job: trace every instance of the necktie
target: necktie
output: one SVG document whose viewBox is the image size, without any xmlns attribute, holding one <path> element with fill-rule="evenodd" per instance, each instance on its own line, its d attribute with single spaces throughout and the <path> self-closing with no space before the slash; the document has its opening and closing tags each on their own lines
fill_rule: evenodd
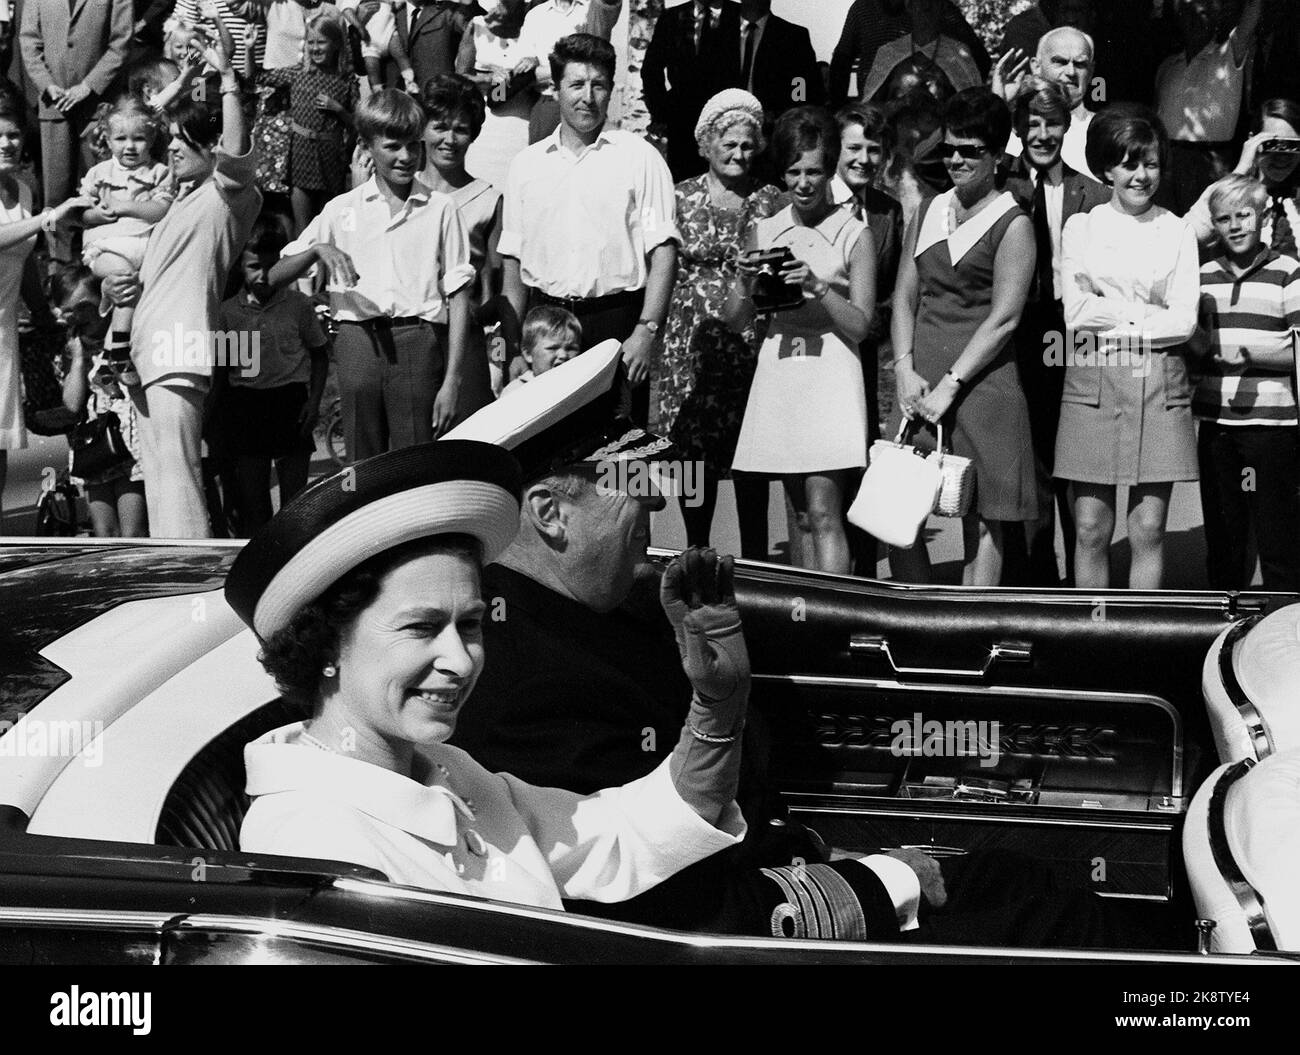
<svg viewBox="0 0 1300 1055">
<path fill-rule="evenodd" d="M 753 66 L 757 33 L 757 24 L 747 21 L 744 26 L 744 33 L 745 37 L 742 63 L 741 80 L 747 90 L 752 90 Z"/>
<path fill-rule="evenodd" d="M 1046 198 L 1046 175 L 1040 173 L 1036 182 L 1032 201 L 1031 218 L 1034 231 L 1037 254 L 1036 270 L 1035 299 L 1040 303 L 1049 303 L 1055 299 L 1054 280 L 1052 258 L 1052 248 Z"/>
<path fill-rule="evenodd" d="M 700 15 L 697 31 L 696 44 L 697 55 L 703 55 L 709 51 L 709 46 L 715 26 L 713 12 L 707 4 L 701 3 L 699 7 Z"/>
<path fill-rule="evenodd" d="M 1286 255 L 1294 256 L 1297 250 L 1295 234 L 1290 223 L 1285 207 L 1286 197 L 1282 195 L 1274 196 L 1271 213 L 1272 231 L 1270 242 L 1271 248 Z"/>
</svg>

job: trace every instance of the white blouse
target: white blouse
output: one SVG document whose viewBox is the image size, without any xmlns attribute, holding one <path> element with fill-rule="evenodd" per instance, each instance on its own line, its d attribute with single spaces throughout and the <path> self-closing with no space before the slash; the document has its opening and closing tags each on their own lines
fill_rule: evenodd
<svg viewBox="0 0 1300 1055">
<path fill-rule="evenodd" d="M 1095 333 L 1102 337 L 1127 340 L 1138 339 L 1154 349 L 1185 343 L 1196 327 L 1200 292 L 1198 250 L 1195 232 L 1189 222 L 1156 205 L 1140 216 L 1130 216 L 1109 203 L 1070 217 L 1063 229 L 1061 279 L 1066 327 Z"/>
<path fill-rule="evenodd" d="M 491 774 L 460 749 L 442 743 L 419 748 L 432 765 L 432 776 L 425 784 L 375 765 L 298 742 L 303 722 L 271 731 L 245 748 L 248 793 L 255 798 L 240 829 L 242 851 L 338 860 L 376 868 L 396 883 L 558 909 L 562 898 L 617 902 L 646 891 L 686 866 L 741 841 L 747 826 L 734 801 L 724 810 L 716 828 L 700 817 L 678 794 L 669 773 L 669 759 L 641 780 L 586 796 L 560 789 L 535 787 L 507 774 Z"/>
</svg>

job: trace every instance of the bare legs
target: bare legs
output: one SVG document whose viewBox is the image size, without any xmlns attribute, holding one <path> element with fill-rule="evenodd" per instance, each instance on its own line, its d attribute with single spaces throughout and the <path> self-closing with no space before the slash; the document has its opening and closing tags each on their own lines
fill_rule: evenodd
<svg viewBox="0 0 1300 1055">
<path fill-rule="evenodd" d="M 843 519 L 844 474 L 841 470 L 804 476 L 789 476 L 783 481 L 796 514 L 796 527 L 801 536 L 800 542 L 804 556 L 803 566 L 838 574 L 848 574 L 852 565 Z M 799 551 L 792 536 L 791 543 L 792 560 Z"/>
<path fill-rule="evenodd" d="M 985 520 L 975 513 L 969 513 L 962 521 L 963 546 L 964 550 L 962 584 L 968 586 L 996 586 L 1001 584 L 1004 555 L 1004 522 Z M 930 584 L 932 577 L 932 568 L 926 545 L 922 538 L 910 549 L 889 548 L 890 573 L 894 580 L 918 584 Z M 1016 522 L 1013 529 L 1023 531 L 1024 525 Z"/>
<path fill-rule="evenodd" d="M 1076 587 L 1103 589 L 1110 587 L 1109 551 L 1115 528 L 1116 486 L 1075 482 L 1076 557 L 1075 562 Z M 1163 545 L 1172 483 L 1134 484 L 1130 489 L 1127 523 L 1132 557 L 1128 586 L 1132 589 L 1160 589 L 1163 579 L 1164 562 Z"/>
</svg>

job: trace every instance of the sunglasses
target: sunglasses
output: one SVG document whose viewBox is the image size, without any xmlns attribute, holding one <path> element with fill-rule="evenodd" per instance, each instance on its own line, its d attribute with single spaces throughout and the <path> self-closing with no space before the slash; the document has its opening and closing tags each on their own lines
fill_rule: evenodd
<svg viewBox="0 0 1300 1055">
<path fill-rule="evenodd" d="M 941 143 L 938 148 L 938 154 L 941 159 L 946 160 L 955 154 L 965 160 L 975 160 L 988 153 L 988 148 L 980 146 Z"/>
</svg>

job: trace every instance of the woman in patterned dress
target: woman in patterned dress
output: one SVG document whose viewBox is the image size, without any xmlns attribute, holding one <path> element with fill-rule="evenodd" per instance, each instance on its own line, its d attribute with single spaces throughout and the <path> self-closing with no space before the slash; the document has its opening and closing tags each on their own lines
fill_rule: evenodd
<svg viewBox="0 0 1300 1055">
<path fill-rule="evenodd" d="M 943 426 L 954 453 L 973 459 L 976 483 L 972 508 L 963 521 L 964 585 L 998 585 L 1001 579 L 1004 523 L 1034 521 L 1037 516 L 1036 484 L 1027 405 L 1018 375 L 1012 339 L 1033 277 L 1036 255 L 1032 226 L 1009 193 L 996 189 L 996 166 L 1011 132 L 1011 115 L 1002 100 L 981 87 L 957 93 L 945 107 L 942 155 L 954 188 L 925 203 L 907 230 L 893 302 L 892 341 L 899 404 L 888 431 L 895 431 L 903 415 Z M 929 582 L 930 566 L 924 541 L 907 550 L 891 549 L 891 570 L 896 579 Z"/>
<path fill-rule="evenodd" d="M 259 85 L 271 87 L 286 85 L 290 88 L 290 130 L 287 180 L 291 193 L 295 234 L 305 228 L 326 202 L 346 190 L 350 158 L 348 137 L 359 96 L 358 79 L 348 70 L 342 24 L 330 14 L 320 14 L 309 22 L 303 62 L 300 66 L 263 70 L 257 76 Z"/>
<path fill-rule="evenodd" d="M 751 173 L 752 160 L 763 148 L 761 103 L 748 92 L 731 88 L 714 97 L 704 108 L 695 132 L 701 154 L 710 163 L 706 174 L 680 182 L 676 188 L 676 218 L 681 237 L 675 293 L 656 379 L 658 432 L 669 436 L 688 458 L 703 468 L 699 492 L 679 497 L 689 545 L 707 546 L 721 478 L 728 476 L 757 355 L 757 340 L 752 322 L 739 334 L 722 322 L 721 312 L 737 273 L 735 261 L 750 223 L 775 213 L 780 192 L 770 186 L 757 187 Z M 764 477 L 734 476 L 743 556 L 765 560 L 768 484 Z"/>
</svg>

